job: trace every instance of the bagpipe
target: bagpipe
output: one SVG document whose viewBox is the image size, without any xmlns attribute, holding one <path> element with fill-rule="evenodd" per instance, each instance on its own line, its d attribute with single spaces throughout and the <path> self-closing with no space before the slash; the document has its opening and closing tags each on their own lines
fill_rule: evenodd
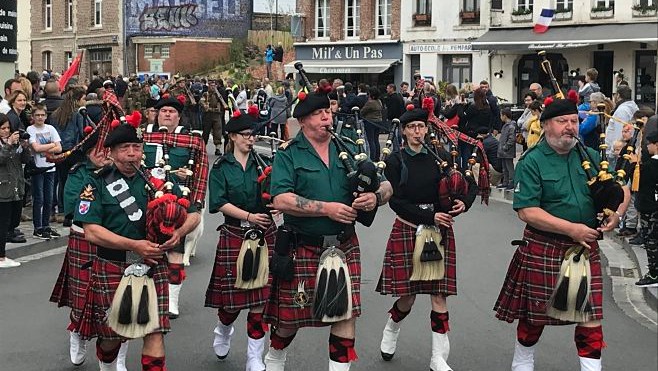
<svg viewBox="0 0 658 371">
<path fill-rule="evenodd" d="M 615 170 L 616 173 L 615 180 L 622 185 L 625 185 L 628 181 L 629 175 L 626 170 L 631 166 L 634 166 L 631 183 L 631 191 L 636 193 L 639 189 L 640 171 L 640 163 L 639 158 L 635 160 L 635 165 L 633 165 L 632 156 L 636 154 L 636 148 L 638 148 L 641 143 L 641 131 L 645 122 L 638 119 L 635 125 L 632 125 L 634 132 L 632 137 L 625 148 L 625 153 L 621 154 L 620 159 L 617 163 Z"/>
<path fill-rule="evenodd" d="M 542 50 L 537 53 L 541 59 L 540 64 L 543 70 L 549 77 L 552 86 L 555 92 L 554 96 L 558 99 L 565 99 L 564 94 L 553 72 L 550 62 L 547 57 L 546 52 Z"/>
<path fill-rule="evenodd" d="M 258 175 L 257 182 L 259 186 L 259 193 L 261 196 L 261 202 L 263 206 L 271 204 L 271 196 L 269 192 L 271 182 L 271 178 L 272 166 L 267 164 L 265 160 L 261 156 L 255 149 L 256 148 L 251 147 L 250 151 L 250 155 L 256 166 L 257 171 Z"/>
<path fill-rule="evenodd" d="M 159 326 L 159 321 L 157 293 L 153 278 L 154 268 L 143 262 L 132 263 L 125 270 L 111 304 L 108 319 L 108 325 L 120 336 L 128 338 L 141 338 L 156 330 Z M 146 174 L 141 167 L 131 163 L 138 175 L 145 181 L 149 200 L 147 204 L 145 225 L 147 240 L 160 244 L 164 243 L 170 239 L 176 229 L 180 228 L 186 220 L 188 208 L 190 204 L 184 191 L 182 198 L 172 194 L 173 184 Z"/>
</svg>

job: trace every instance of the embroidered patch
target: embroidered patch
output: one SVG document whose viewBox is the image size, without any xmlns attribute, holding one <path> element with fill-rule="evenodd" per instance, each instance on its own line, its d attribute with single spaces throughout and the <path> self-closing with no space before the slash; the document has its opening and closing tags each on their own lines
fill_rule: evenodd
<svg viewBox="0 0 658 371">
<path fill-rule="evenodd" d="M 514 190 L 514 193 L 519 193 L 521 190 L 520 186 L 520 182 L 518 182 Z"/>
<path fill-rule="evenodd" d="M 94 190 L 94 188 L 90 185 L 92 184 L 87 184 L 84 188 L 79 196 L 81 200 L 90 201 L 95 201 Z"/>
<path fill-rule="evenodd" d="M 78 210 L 80 215 L 84 215 L 87 214 L 90 209 L 91 202 L 89 201 L 81 201 L 79 205 L 79 210 Z"/>
<path fill-rule="evenodd" d="M 157 167 L 150 170 L 152 171 L 150 172 L 152 177 L 162 180 L 164 180 L 166 176 L 165 171 L 163 168 Z"/>
</svg>

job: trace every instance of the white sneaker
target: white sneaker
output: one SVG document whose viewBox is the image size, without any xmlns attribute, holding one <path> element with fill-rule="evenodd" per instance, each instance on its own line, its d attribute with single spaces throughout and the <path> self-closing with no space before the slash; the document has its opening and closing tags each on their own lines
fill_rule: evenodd
<svg viewBox="0 0 658 371">
<path fill-rule="evenodd" d="M 174 285 L 169 283 L 169 305 L 168 310 L 170 319 L 174 319 L 178 318 L 179 314 L 179 297 L 182 284 Z"/>
<path fill-rule="evenodd" d="M 126 358 L 128 350 L 129 343 L 130 342 L 126 341 L 121 344 L 119 352 L 117 358 L 117 371 L 127 371 L 126 364 Z"/>
<path fill-rule="evenodd" d="M 4 260 L 0 260 L 0 268 L 10 268 L 17 267 L 21 265 L 22 264 L 18 262 L 7 257 L 5 257 Z"/>
<path fill-rule="evenodd" d="M 260 339 L 253 339 L 248 337 L 247 358 L 246 371 L 263 371 L 266 369 L 263 360 L 263 355 L 266 338 L 264 337 Z"/>
<path fill-rule="evenodd" d="M 530 347 L 526 347 L 520 344 L 517 339 L 515 346 L 515 350 L 511 368 L 512 371 L 534 371 L 534 358 L 535 346 L 536 344 Z"/>
<path fill-rule="evenodd" d="M 116 359 L 111 363 L 103 363 L 103 362 L 99 360 L 99 365 L 100 371 L 118 371 L 117 366 L 117 359 Z"/>
<path fill-rule="evenodd" d="M 230 347 L 231 339 L 234 333 L 234 325 L 226 326 L 219 321 L 214 330 L 214 338 L 213 345 L 214 351 L 217 357 L 221 360 L 225 359 L 230 351 Z"/>
<path fill-rule="evenodd" d="M 390 361 L 393 357 L 395 353 L 396 349 L 397 340 L 399 335 L 400 329 L 400 324 L 393 321 L 390 315 L 384 329 L 380 347 L 382 359 L 386 361 Z"/>
<path fill-rule="evenodd" d="M 82 340 L 77 332 L 71 331 L 70 334 L 70 359 L 73 365 L 78 366 L 82 365 L 86 359 L 87 347 L 87 341 Z"/>
<path fill-rule="evenodd" d="M 346 363 L 342 363 L 336 362 L 332 360 L 329 360 L 329 366 L 328 370 L 331 371 L 349 371 L 350 367 L 351 367 L 351 362 Z"/>
<path fill-rule="evenodd" d="M 447 364 L 447 360 L 449 355 L 450 349 L 449 339 L 447 334 L 443 334 L 432 332 L 432 355 L 431 360 L 430 367 L 432 371 L 452 371 L 452 368 Z"/>
<path fill-rule="evenodd" d="M 602 366 L 601 359 L 596 359 L 581 357 L 579 357 L 580 361 L 580 370 L 583 371 L 600 371 L 602 370 Z"/>
<path fill-rule="evenodd" d="M 279 350 L 269 347 L 268 352 L 265 357 L 265 365 L 267 371 L 285 371 L 285 364 L 287 356 L 287 349 Z"/>
</svg>

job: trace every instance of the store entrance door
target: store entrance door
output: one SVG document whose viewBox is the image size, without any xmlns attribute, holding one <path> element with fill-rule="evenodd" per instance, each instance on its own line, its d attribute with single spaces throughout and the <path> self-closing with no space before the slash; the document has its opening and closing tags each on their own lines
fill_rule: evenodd
<svg viewBox="0 0 658 371">
<path fill-rule="evenodd" d="M 614 51 L 595 51 L 593 55 L 593 64 L 594 68 L 598 71 L 598 77 L 597 81 L 601 89 L 601 92 L 605 94 L 606 97 L 612 97 L 613 77 L 613 69 Z"/>
</svg>

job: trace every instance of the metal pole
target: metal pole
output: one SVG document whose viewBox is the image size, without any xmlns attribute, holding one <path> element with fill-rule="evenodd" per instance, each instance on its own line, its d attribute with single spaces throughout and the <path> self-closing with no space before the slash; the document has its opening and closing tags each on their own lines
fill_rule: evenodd
<svg viewBox="0 0 658 371">
<path fill-rule="evenodd" d="M 275 18 L 276 16 L 275 25 L 275 30 L 279 31 L 278 30 L 278 0 L 276 0 L 275 4 Z"/>
</svg>

